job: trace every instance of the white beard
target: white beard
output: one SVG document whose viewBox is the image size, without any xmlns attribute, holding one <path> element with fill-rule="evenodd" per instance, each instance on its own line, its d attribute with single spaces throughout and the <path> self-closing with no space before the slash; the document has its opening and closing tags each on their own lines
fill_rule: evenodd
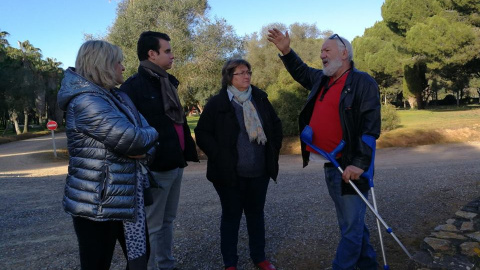
<svg viewBox="0 0 480 270">
<path fill-rule="evenodd" d="M 342 62 L 340 58 L 336 58 L 328 61 L 328 66 L 326 67 L 324 67 L 323 72 L 326 76 L 330 77 L 334 75 L 339 69 L 342 65 Z"/>
</svg>

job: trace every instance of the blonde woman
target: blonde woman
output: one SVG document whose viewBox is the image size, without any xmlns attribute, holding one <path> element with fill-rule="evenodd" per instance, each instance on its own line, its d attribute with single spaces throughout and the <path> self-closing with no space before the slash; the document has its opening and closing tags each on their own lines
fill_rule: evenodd
<svg viewBox="0 0 480 270">
<path fill-rule="evenodd" d="M 73 217 L 73 222 L 79 245 L 81 269 L 109 269 L 116 241 L 119 240 L 127 258 L 129 269 L 146 269 L 147 253 L 143 189 L 149 186 L 143 164 L 154 148 L 158 135 L 154 128 L 150 127 L 138 112 L 127 97 L 116 91 L 115 87 L 123 82 L 123 56 L 120 48 L 105 41 L 94 40 L 85 42 L 80 48 L 76 60 L 75 68 L 67 68 L 58 97 L 58 103 L 66 113 L 66 131 L 70 158 L 63 202 L 64 210 Z"/>
</svg>

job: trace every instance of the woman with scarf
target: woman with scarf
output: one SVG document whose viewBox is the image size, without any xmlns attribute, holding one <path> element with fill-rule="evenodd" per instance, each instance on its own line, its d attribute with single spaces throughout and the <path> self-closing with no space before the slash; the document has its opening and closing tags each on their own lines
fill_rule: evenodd
<svg viewBox="0 0 480 270">
<path fill-rule="evenodd" d="M 266 93 L 250 84 L 252 75 L 251 66 L 248 62 L 242 59 L 228 60 L 222 70 L 222 88 L 219 93 L 210 99 L 203 111 L 195 129 L 195 133 L 197 145 L 204 151 L 208 158 L 207 169 L 207 179 L 213 183 L 215 189 L 219 196 L 222 208 L 220 231 L 221 235 L 221 248 L 225 269 L 236 270 L 238 260 L 237 249 L 239 226 L 243 211 L 245 214 L 249 238 L 250 256 L 254 264 L 263 270 L 272 270 L 276 268 L 265 258 L 265 240 L 264 207 L 270 177 L 275 181 L 278 174 L 278 160 L 283 136 L 281 122 L 268 99 Z"/>
<path fill-rule="evenodd" d="M 94 40 L 86 42 L 80 47 L 74 68 L 67 69 L 58 96 L 58 104 L 66 113 L 66 132 L 70 157 L 63 204 L 65 211 L 71 215 L 79 246 L 81 269 L 109 269 L 117 239 L 119 241 L 128 260 L 128 269 L 146 269 L 147 261 L 147 247 L 143 190 L 149 186 L 145 163 L 148 157 L 152 155 L 158 134 L 138 112 L 126 95 L 117 91 L 115 86 L 123 83 L 123 56 L 120 48 L 104 41 Z"/>
</svg>

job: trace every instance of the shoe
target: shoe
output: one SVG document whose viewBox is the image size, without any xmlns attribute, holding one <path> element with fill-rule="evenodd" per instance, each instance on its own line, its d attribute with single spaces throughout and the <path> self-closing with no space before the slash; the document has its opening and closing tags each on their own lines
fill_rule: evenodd
<svg viewBox="0 0 480 270">
<path fill-rule="evenodd" d="M 267 260 L 265 260 L 255 265 L 260 269 L 265 270 L 276 270 L 276 268 Z"/>
<path fill-rule="evenodd" d="M 237 270 L 237 268 L 233 266 L 226 268 L 224 269 L 226 270 Z"/>
</svg>

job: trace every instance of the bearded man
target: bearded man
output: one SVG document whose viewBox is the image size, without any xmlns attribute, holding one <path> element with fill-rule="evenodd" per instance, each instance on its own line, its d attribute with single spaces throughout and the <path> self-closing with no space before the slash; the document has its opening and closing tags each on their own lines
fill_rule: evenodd
<svg viewBox="0 0 480 270">
<path fill-rule="evenodd" d="M 366 205 L 349 184 L 350 180 L 354 182 L 367 199 L 370 187 L 367 179 L 359 176 L 368 169 L 372 159 L 372 149 L 362 139 L 363 135 L 373 136 L 376 140 L 379 136 L 381 123 L 379 89 L 377 84 L 371 76 L 354 68 L 352 47 L 349 41 L 336 34 L 332 35 L 322 44 L 321 57 L 324 66 L 323 70 L 308 67 L 290 47 L 290 40 L 288 32 L 283 33 L 276 28 L 269 30 L 268 40 L 276 45 L 282 54 L 280 57 L 291 76 L 304 87 L 310 91 L 307 101 L 299 116 L 299 127 L 301 132 L 306 125 L 310 125 L 313 131 L 312 143 L 327 152 L 332 152 L 341 141 L 345 141 L 345 147 L 336 157 L 339 163 L 344 170 L 343 175 L 331 162 L 323 163 L 325 178 L 329 193 L 335 205 L 341 237 L 332 266 L 333 270 L 358 269 L 377 269 L 378 265 L 375 252 L 369 240 L 369 231 L 365 224 Z M 310 161 L 324 161 L 321 155 L 301 141 L 302 156 L 304 168 Z"/>
</svg>

